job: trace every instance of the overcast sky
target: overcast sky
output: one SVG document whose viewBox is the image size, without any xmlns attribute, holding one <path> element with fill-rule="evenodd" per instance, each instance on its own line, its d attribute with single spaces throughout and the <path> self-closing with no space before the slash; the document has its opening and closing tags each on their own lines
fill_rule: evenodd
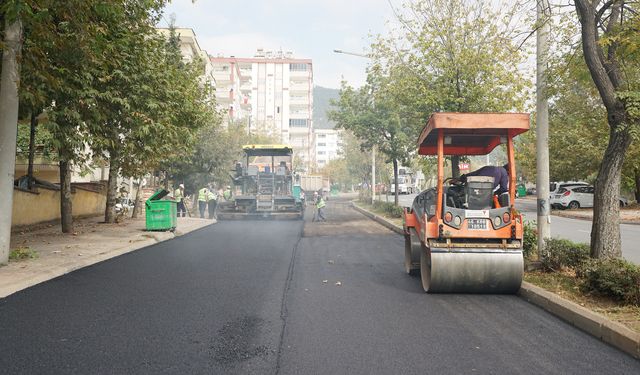
<svg viewBox="0 0 640 375">
<path fill-rule="evenodd" d="M 221 54 L 225 56 L 252 57 L 257 48 L 292 51 L 297 58 L 310 58 L 314 61 L 314 84 L 338 89 L 342 76 L 352 85 L 359 86 L 364 82 L 367 58 L 333 53 L 334 49 L 364 53 L 369 45 L 369 34 L 383 33 L 386 29 L 385 22 L 392 19 L 393 15 L 388 0 L 245 0 L 241 1 L 197 0 L 173 0 L 166 10 L 161 26 L 166 26 L 171 14 L 175 14 L 177 26 L 194 28 L 200 46 L 214 56 Z M 391 0 L 395 7 L 400 4 L 400 0 Z"/>
</svg>

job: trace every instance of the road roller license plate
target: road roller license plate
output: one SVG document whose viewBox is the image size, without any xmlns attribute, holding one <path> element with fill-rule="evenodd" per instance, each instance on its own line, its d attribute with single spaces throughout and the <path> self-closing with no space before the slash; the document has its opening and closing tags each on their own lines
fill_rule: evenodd
<svg viewBox="0 0 640 375">
<path fill-rule="evenodd" d="M 487 220 L 485 219 L 467 219 L 467 228 L 470 230 L 486 230 L 488 229 L 487 224 Z"/>
</svg>

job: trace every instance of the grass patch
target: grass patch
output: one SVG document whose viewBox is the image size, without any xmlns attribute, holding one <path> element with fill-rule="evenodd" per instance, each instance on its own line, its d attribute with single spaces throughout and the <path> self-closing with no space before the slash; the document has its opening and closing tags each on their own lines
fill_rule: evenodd
<svg viewBox="0 0 640 375">
<path fill-rule="evenodd" d="M 369 202 L 364 202 L 360 200 L 356 202 L 358 206 L 376 214 L 386 219 L 390 222 L 396 225 L 401 227 L 403 226 L 402 209 L 401 207 L 396 206 L 392 203 L 377 201 L 375 205 L 373 205 Z"/>
<path fill-rule="evenodd" d="M 623 324 L 636 332 L 640 332 L 640 306 L 634 305 L 625 305 L 610 297 L 583 291 L 582 281 L 576 277 L 574 273 L 570 271 L 556 272 L 537 272 L 526 272 L 524 280 L 547 290 L 600 314 L 604 315 L 609 319 Z"/>
<path fill-rule="evenodd" d="M 19 247 L 12 250 L 11 251 L 9 255 L 9 260 L 12 261 L 19 261 L 29 259 L 34 259 L 38 257 L 38 253 L 33 250 L 29 247 L 28 246 L 24 247 Z"/>
</svg>

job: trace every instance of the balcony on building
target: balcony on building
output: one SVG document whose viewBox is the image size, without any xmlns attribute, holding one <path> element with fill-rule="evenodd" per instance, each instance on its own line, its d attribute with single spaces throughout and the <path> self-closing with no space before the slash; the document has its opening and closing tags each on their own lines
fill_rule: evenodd
<svg viewBox="0 0 640 375">
<path fill-rule="evenodd" d="M 307 95 L 301 96 L 291 95 L 289 99 L 289 102 L 290 106 L 303 106 L 307 107 L 311 104 L 308 96 Z"/>
<path fill-rule="evenodd" d="M 291 63 L 289 67 L 290 69 L 290 76 L 292 79 L 299 78 L 307 78 L 307 79 L 311 77 L 311 65 L 307 63 Z"/>
<path fill-rule="evenodd" d="M 291 81 L 289 87 L 289 91 L 293 93 L 294 92 L 300 93 L 301 92 L 308 93 L 310 90 L 310 84 L 308 80 L 306 81 Z"/>
</svg>

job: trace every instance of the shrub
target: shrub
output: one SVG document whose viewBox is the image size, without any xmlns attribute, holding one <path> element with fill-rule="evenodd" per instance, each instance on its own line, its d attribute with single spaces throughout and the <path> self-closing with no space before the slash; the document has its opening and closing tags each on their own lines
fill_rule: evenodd
<svg viewBox="0 0 640 375">
<path fill-rule="evenodd" d="M 593 292 L 600 295 L 608 296 L 632 305 L 640 305 L 640 267 L 625 260 L 621 259 L 593 259 L 585 264 L 577 275 L 582 278 L 581 288 L 586 292 Z"/>
<path fill-rule="evenodd" d="M 389 202 L 379 201 L 375 201 L 373 205 L 374 209 L 387 215 L 391 217 L 397 218 L 401 218 L 403 214 L 403 208 L 394 204 L 395 203 Z"/>
<path fill-rule="evenodd" d="M 545 250 L 542 259 L 542 268 L 548 271 L 558 271 L 564 268 L 569 268 L 575 270 L 577 270 L 585 264 L 590 258 L 590 249 L 588 244 L 575 243 L 569 240 L 552 238 L 545 241 Z"/>
<path fill-rule="evenodd" d="M 38 254 L 35 251 L 28 247 L 19 247 L 10 251 L 9 258 L 10 260 L 17 261 L 27 259 L 32 259 L 37 258 Z"/>
<path fill-rule="evenodd" d="M 524 229 L 523 238 L 523 254 L 525 258 L 532 258 L 537 251 L 537 230 L 533 223 L 526 221 L 528 222 L 524 222 L 523 231 Z"/>
</svg>

